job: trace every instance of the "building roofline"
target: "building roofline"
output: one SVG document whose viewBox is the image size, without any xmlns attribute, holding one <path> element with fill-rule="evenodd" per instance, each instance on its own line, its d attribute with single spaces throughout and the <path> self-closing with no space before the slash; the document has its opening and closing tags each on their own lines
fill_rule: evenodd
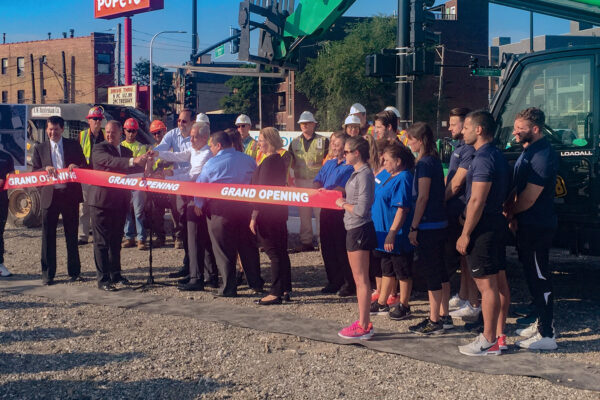
<svg viewBox="0 0 600 400">
<path fill-rule="evenodd" d="M 53 41 L 65 40 L 84 39 L 92 39 L 98 36 L 114 36 L 114 34 L 108 33 L 97 32 L 93 32 L 86 36 L 81 36 L 62 38 L 53 38 L 49 39 L 37 40 L 26 41 L 16 42 L 0 43 L 0 46 L 14 45 L 30 43 L 46 42 Z"/>
</svg>

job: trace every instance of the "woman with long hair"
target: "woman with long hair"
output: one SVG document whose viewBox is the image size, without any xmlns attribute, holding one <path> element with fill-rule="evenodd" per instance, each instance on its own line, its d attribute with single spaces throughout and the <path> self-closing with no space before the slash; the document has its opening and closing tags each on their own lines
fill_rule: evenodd
<svg viewBox="0 0 600 400">
<path fill-rule="evenodd" d="M 375 248 L 377 243 L 374 226 L 371 217 L 371 208 L 374 198 L 374 176 L 368 163 L 369 157 L 369 144 L 363 137 L 352 137 L 347 140 L 344 146 L 344 153 L 347 164 L 353 166 L 354 171 L 345 185 L 346 198 L 337 199 L 336 204 L 345 211 L 344 218 L 344 225 L 346 229 L 346 246 L 350 265 L 355 282 L 358 301 L 359 315 L 359 320 L 339 331 L 338 335 L 344 338 L 368 340 L 373 336 L 374 332 L 370 317 L 369 253 Z"/>
<path fill-rule="evenodd" d="M 430 310 L 430 315 L 420 323 L 409 328 L 413 332 L 426 335 L 439 333 L 454 327 L 449 311 L 450 286 L 443 259 L 446 236 L 447 220 L 444 202 L 445 194 L 444 175 L 441 161 L 436 151 L 432 130 L 426 123 L 418 122 L 407 128 L 408 144 L 412 151 L 417 153 L 414 182 L 412 191 L 414 204 L 414 213 L 410 227 L 409 239 L 411 244 L 416 247 L 417 267 L 423 274 L 427 282 Z"/>
</svg>

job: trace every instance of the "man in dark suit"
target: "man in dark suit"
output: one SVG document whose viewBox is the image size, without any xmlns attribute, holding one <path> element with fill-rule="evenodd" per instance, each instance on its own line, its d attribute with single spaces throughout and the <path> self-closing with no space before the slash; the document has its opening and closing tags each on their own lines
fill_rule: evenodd
<svg viewBox="0 0 600 400">
<path fill-rule="evenodd" d="M 56 271 L 56 231 L 59 215 L 62 215 L 67 251 L 67 268 L 71 281 L 81 280 L 80 275 L 80 261 L 77 242 L 78 218 L 79 203 L 83 201 L 81 186 L 78 182 L 41 187 L 42 227 L 42 247 L 41 254 L 42 282 L 46 285 L 53 285 Z M 87 163 L 81 148 L 75 140 L 61 137 L 64 130 L 64 120 L 58 116 L 52 116 L 47 119 L 46 132 L 49 140 L 36 145 L 33 152 L 32 163 L 34 171 L 46 170 L 50 176 L 57 176 L 57 170 L 65 168 L 86 167 Z"/>
<path fill-rule="evenodd" d="M 120 253 L 126 215 L 129 208 L 130 196 L 129 190 L 97 186 L 92 186 L 88 200 L 91 208 L 91 222 L 94 241 L 94 256 L 97 272 L 98 288 L 107 291 L 116 291 L 114 284 L 118 283 L 126 285 L 130 282 L 121 275 Z M 105 127 L 105 141 L 95 145 L 92 151 L 92 166 L 94 170 L 106 171 L 124 174 L 139 172 L 143 172 L 148 156 L 144 155 L 133 158 L 132 151 L 121 145 L 122 126 L 120 122 L 111 119 Z"/>
</svg>

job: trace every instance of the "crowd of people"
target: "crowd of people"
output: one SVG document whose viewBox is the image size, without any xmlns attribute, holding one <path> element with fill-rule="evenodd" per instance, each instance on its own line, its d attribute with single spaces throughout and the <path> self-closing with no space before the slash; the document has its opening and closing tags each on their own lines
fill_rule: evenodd
<svg viewBox="0 0 600 400">
<path fill-rule="evenodd" d="M 435 335 L 454 328 L 453 318 L 482 317 L 484 331 L 471 343 L 459 347 L 460 353 L 472 356 L 500 354 L 507 347 L 505 325 L 511 295 L 506 276 L 505 248 L 513 235 L 536 309 L 537 321 L 516 333 L 524 337 L 515 344 L 526 349 L 556 350 L 549 252 L 557 222 L 552 206 L 559 159 L 543 135 L 544 113 L 535 107 L 520 111 L 514 122 L 514 137 L 524 148 L 512 171 L 500 150 L 494 145 L 495 121 L 489 112 L 455 108 L 449 114 L 449 129 L 455 146 L 445 175 L 430 126 L 419 121 L 401 131 L 398 126 L 399 112 L 392 106 L 375 115 L 373 126 L 367 122 L 365 107 L 353 104 L 340 130 L 327 137 L 316 133 L 317 122 L 312 112 L 304 111 L 298 121 L 302 133 L 285 149 L 277 128 L 261 128 L 257 141 L 250 136 L 251 118 L 242 114 L 235 120 L 236 129 L 211 131 L 208 116 L 185 109 L 178 116 L 177 127 L 169 131 L 161 121 L 151 121 L 150 130 L 157 144 L 148 148 L 135 140 L 140 125 L 135 119 L 107 121 L 103 130 L 104 109 L 93 106 L 87 117 L 89 128 L 80 132 L 79 142 L 63 137 L 64 121 L 58 116 L 47 118 L 47 140 L 33 148 L 33 170 L 55 175 L 61 168 L 84 168 L 182 181 L 302 187 L 342 192 L 335 209 L 300 208 L 300 244 L 296 251 L 314 251 L 317 232 L 327 279 L 323 293 L 357 297 L 359 318 L 338 332 L 342 338 L 367 340 L 374 336 L 372 315 L 387 315 L 395 321 L 412 317 L 410 302 L 414 272 L 425 278 L 429 303 L 429 316 L 408 329 L 421 335 Z M 78 246 L 87 245 L 91 227 L 98 288 L 108 292 L 130 283 L 121 273 L 120 251 L 123 246 L 147 250 L 147 227 L 155 233 L 154 248 L 165 245 L 164 212 L 170 208 L 174 224 L 174 247 L 184 249 L 183 267 L 169 276 L 179 279 L 179 291 L 201 291 L 208 285 L 218 290 L 218 296 L 236 297 L 242 270 L 250 288 L 258 294 L 265 291 L 260 269 L 259 246 L 271 260 L 271 290 L 255 302 L 262 307 L 292 301 L 292 270 L 288 250 L 288 206 L 239 203 L 223 200 L 158 194 L 74 183 L 41 187 L 42 225 L 41 282 L 52 286 L 56 272 L 56 231 L 58 219 L 62 215 L 67 248 L 67 268 L 71 281 L 82 280 Z M 459 268 L 461 272 L 460 291 L 452 299 L 449 278 Z M 13 168 L 11 158 L 0 152 L 0 173 L 4 178 Z M 6 191 L 0 192 L 0 227 L 3 231 L 6 220 Z M 3 263 L 3 242 L 0 238 L 0 276 L 11 275 Z M 313 233 L 313 215 L 318 231 Z"/>
</svg>

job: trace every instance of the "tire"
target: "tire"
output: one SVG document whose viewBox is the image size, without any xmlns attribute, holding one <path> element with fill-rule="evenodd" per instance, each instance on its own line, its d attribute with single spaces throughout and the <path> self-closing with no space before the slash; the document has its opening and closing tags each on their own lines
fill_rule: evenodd
<svg viewBox="0 0 600 400">
<path fill-rule="evenodd" d="M 8 192 L 8 222 L 15 227 L 25 227 L 30 228 L 39 227 L 41 224 L 41 204 L 39 191 L 35 188 L 28 188 L 24 189 L 16 189 Z"/>
</svg>

